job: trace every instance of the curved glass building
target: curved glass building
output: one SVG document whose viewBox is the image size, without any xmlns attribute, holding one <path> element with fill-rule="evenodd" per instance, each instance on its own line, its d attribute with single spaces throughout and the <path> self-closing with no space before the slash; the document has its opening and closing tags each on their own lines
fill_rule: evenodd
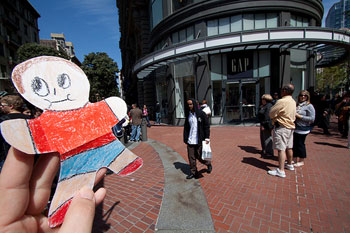
<svg viewBox="0 0 350 233">
<path fill-rule="evenodd" d="M 212 110 L 211 124 L 255 122 L 260 98 L 262 94 L 278 92 L 283 84 L 292 83 L 296 86 L 295 95 L 301 90 L 314 87 L 316 68 L 335 64 L 347 58 L 350 44 L 350 34 L 345 31 L 321 27 L 324 7 L 321 0 L 295 0 L 291 1 L 277 0 L 234 0 L 202 0 L 139 0 L 121 1 L 117 0 L 121 35 L 120 46 L 122 53 L 124 84 L 127 101 L 148 105 L 151 110 L 157 100 L 161 105 L 162 122 L 177 125 L 184 123 L 184 109 L 187 98 L 195 98 L 200 102 L 205 99 Z"/>
</svg>

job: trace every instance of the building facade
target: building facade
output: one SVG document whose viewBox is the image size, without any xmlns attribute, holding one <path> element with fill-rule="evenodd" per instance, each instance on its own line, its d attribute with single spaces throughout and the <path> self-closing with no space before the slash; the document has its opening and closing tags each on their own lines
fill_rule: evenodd
<svg viewBox="0 0 350 233">
<path fill-rule="evenodd" d="M 81 66 L 81 62 L 79 60 L 75 55 L 75 52 L 74 47 L 72 42 L 66 41 L 65 35 L 62 33 L 50 33 L 51 39 L 40 39 L 40 43 L 41 45 L 53 48 L 58 51 L 63 51 L 68 55 L 69 59 L 69 60 L 73 62 L 79 66 Z"/>
<path fill-rule="evenodd" d="M 17 50 L 22 44 L 29 43 L 39 43 L 39 36 L 38 19 L 40 16 L 33 6 L 26 0 L 1 0 L 0 5 L 0 91 L 12 91 L 11 73 L 14 66 L 17 65 Z"/>
<path fill-rule="evenodd" d="M 212 110 L 212 124 L 255 122 L 261 94 L 279 92 L 281 86 L 287 83 L 292 83 L 296 86 L 295 96 L 301 90 L 315 86 L 315 68 L 336 63 L 348 56 L 350 40 L 347 32 L 321 28 L 323 9 L 322 1 L 318 0 L 269 1 L 265 0 L 255 1 L 239 0 L 235 1 L 221 0 L 202 1 L 198 0 L 153 0 L 117 1 L 121 36 L 120 45 L 123 63 L 122 73 L 129 81 L 129 89 L 124 90 L 128 100 L 152 106 L 158 101 L 161 105 L 162 121 L 176 125 L 183 124 L 185 104 L 188 98 L 196 98 L 199 102 L 205 99 Z"/>
<path fill-rule="evenodd" d="M 325 26 L 331 28 L 338 28 L 336 29 L 345 28 L 350 28 L 350 0 L 340 0 L 340 1 L 334 4 L 330 9 L 327 15 L 325 22 Z"/>
</svg>

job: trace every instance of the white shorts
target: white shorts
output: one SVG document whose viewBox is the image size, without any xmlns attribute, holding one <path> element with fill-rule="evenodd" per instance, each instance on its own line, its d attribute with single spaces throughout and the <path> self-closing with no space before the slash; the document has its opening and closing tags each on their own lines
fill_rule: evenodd
<svg viewBox="0 0 350 233">
<path fill-rule="evenodd" d="M 292 149 L 293 147 L 293 134 L 294 130 L 293 129 L 289 129 L 281 126 L 277 128 L 274 128 L 273 132 L 273 141 L 274 149 L 284 151 L 287 149 Z"/>
</svg>

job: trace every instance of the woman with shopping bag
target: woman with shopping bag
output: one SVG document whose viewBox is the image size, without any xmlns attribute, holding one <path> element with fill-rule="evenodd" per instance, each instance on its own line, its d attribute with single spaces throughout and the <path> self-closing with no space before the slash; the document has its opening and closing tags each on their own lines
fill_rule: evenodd
<svg viewBox="0 0 350 233">
<path fill-rule="evenodd" d="M 197 169 L 196 162 L 197 160 L 207 166 L 207 173 L 211 173 L 212 170 L 211 159 L 206 160 L 202 158 L 202 143 L 209 144 L 210 140 L 209 138 L 210 134 L 210 127 L 207 115 L 199 108 L 198 109 L 197 101 L 193 99 L 188 99 L 187 104 L 185 110 L 185 117 L 184 132 L 183 134 L 184 138 L 184 142 L 187 146 L 188 157 L 191 173 L 185 178 L 190 179 L 195 178 L 199 178 L 200 176 Z M 205 150 L 208 151 L 208 149 Z"/>
</svg>

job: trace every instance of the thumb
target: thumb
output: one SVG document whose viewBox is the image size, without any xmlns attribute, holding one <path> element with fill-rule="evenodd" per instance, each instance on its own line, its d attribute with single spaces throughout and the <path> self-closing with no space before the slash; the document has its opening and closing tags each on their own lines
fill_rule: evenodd
<svg viewBox="0 0 350 233">
<path fill-rule="evenodd" d="M 74 232 L 77 233 L 84 233 L 91 232 L 92 230 L 93 221 L 95 213 L 95 197 L 94 192 L 90 189 L 88 187 L 84 186 L 74 197 L 65 216 L 64 221 L 59 232 L 62 233 Z"/>
</svg>

